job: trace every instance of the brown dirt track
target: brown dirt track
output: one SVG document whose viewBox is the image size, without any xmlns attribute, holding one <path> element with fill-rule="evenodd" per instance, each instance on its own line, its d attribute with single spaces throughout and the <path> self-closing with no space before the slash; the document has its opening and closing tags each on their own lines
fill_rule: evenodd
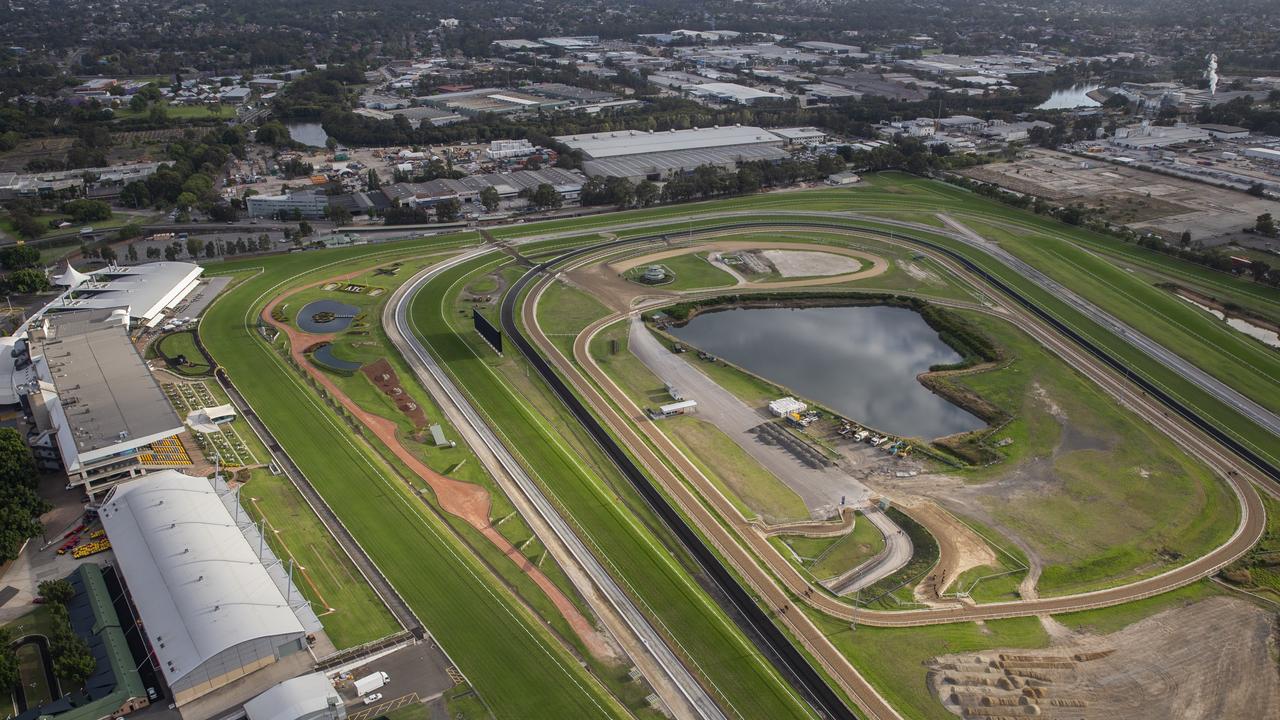
<svg viewBox="0 0 1280 720">
<path fill-rule="evenodd" d="M 263 320 L 287 335 L 290 341 L 290 352 L 295 361 L 337 401 L 385 444 L 395 456 L 430 487 L 443 510 L 462 519 L 480 532 L 543 591 L 593 655 L 599 659 L 612 660 L 616 655 L 607 641 L 595 627 L 548 577 L 495 528 L 490 520 L 490 495 L 484 488 L 444 476 L 427 466 L 401 443 L 394 422 L 364 409 L 343 392 L 330 377 L 313 366 L 303 353 L 303 349 L 319 342 L 333 340 L 334 334 L 320 335 L 302 332 L 290 324 L 276 321 L 271 312 L 280 302 L 301 291 L 330 282 L 341 282 L 365 273 L 365 268 L 306 285 L 293 288 L 274 298 L 266 305 L 261 314 Z"/>
<path fill-rule="evenodd" d="M 1160 575 L 1119 587 L 1079 595 L 972 606 L 957 604 L 925 610 L 893 612 L 856 610 L 812 588 L 757 532 L 729 533 L 703 503 L 708 502 L 717 507 L 721 518 L 733 518 L 732 506 L 700 480 L 700 471 L 647 422 L 627 423 L 603 396 L 607 395 L 627 415 L 638 420 L 640 411 L 595 364 L 586 348 L 595 333 L 621 316 L 615 315 L 590 324 L 576 339 L 573 354 L 576 364 L 570 363 L 538 328 L 533 308 L 548 279 L 534 285 L 521 312 L 531 338 L 595 408 L 606 422 L 731 563 L 769 604 L 782 609 L 797 595 L 815 609 L 833 617 L 871 625 L 897 627 L 1059 613 L 1114 605 L 1166 592 L 1206 576 L 1245 552 L 1260 537 L 1265 515 L 1251 480 L 1265 482 L 1258 474 L 1142 394 L 1028 314 L 998 298 L 999 307 L 983 310 L 1011 317 L 1039 341 L 1092 377 L 1103 389 L 1165 431 L 1184 447 L 1221 471 L 1241 503 L 1242 522 L 1232 539 L 1207 555 Z M 839 652 L 835 652 L 803 615 L 794 613 L 778 615 L 858 703 L 863 712 L 872 717 L 898 717 Z M 638 436 L 642 433 L 680 468 L 681 475 L 705 489 L 698 498 Z M 934 260 L 979 288 L 982 284 L 956 264 L 935 256 Z M 599 384 L 588 383 L 583 371 Z"/>
</svg>

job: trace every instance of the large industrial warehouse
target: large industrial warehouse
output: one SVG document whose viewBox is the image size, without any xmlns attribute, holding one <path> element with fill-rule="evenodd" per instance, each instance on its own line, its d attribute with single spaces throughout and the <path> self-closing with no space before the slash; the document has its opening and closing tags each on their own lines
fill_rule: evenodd
<svg viewBox="0 0 1280 720">
<path fill-rule="evenodd" d="M 273 554 L 239 506 L 237 497 L 223 483 L 166 469 L 115 487 L 101 507 L 100 515 L 157 666 L 185 720 L 216 717 L 278 683 L 310 669 L 313 660 L 308 650 L 308 635 L 322 631 L 318 618 L 293 584 L 287 568 Z"/>
<path fill-rule="evenodd" d="M 586 159 L 583 165 L 584 172 L 590 177 L 620 177 L 636 182 L 643 180 L 659 181 L 688 172 L 705 165 L 734 169 L 739 163 L 754 161 L 774 161 L 787 157 L 783 139 L 759 127 L 731 126 L 668 131 L 664 132 L 622 131 L 560 136 L 556 140 L 582 153 Z"/>
</svg>

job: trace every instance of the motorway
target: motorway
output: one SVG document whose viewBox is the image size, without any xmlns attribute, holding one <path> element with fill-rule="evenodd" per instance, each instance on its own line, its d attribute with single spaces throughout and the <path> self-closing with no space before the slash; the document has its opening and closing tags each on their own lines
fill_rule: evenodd
<svg viewBox="0 0 1280 720">
<path fill-rule="evenodd" d="M 428 267 L 399 287 L 386 305 L 382 322 L 389 337 L 442 408 L 449 409 L 452 423 L 468 435 L 469 443 L 497 479 L 510 481 L 503 488 L 514 502 L 525 502 L 521 513 L 537 529 L 545 529 L 540 535 L 548 549 L 565 549 L 569 557 L 557 557 L 563 566 L 580 568 L 594 585 L 595 592 L 590 588 L 579 588 L 588 601 L 601 595 L 609 605 L 608 611 L 593 603 L 602 620 L 621 619 L 621 625 L 611 623 L 614 633 L 666 703 L 680 717 L 694 717 L 706 720 L 724 720 L 724 713 L 644 615 L 613 578 L 516 459 L 435 360 L 412 327 L 409 308 L 417 291 L 442 273 L 490 251 L 486 247 Z M 638 642 L 627 643 L 628 635 Z M 555 537 L 545 537 L 548 530 Z"/>
<path fill-rule="evenodd" d="M 775 552 L 761 552 L 754 532 L 733 537 L 674 474 L 656 473 L 650 452 L 631 426 L 567 358 L 560 357 L 556 364 L 582 396 L 660 482 L 673 499 L 763 600 L 779 610 L 773 614 L 784 621 L 870 718 L 898 716 L 857 673 L 834 672 L 849 661 L 817 651 L 830 642 L 800 612 L 784 612 L 793 596 L 834 617 L 877 626 L 907 626 L 1065 612 L 1107 606 L 1163 593 L 1212 574 L 1248 550 L 1264 530 L 1264 511 L 1252 484 L 1256 482 L 1274 493 L 1276 484 L 1262 472 L 1221 447 L 1203 432 L 1205 423 L 1179 407 L 1172 413 L 1152 394 L 1134 388 L 1128 378 L 1079 339 L 1065 337 L 1042 316 L 1028 310 L 1025 299 L 1012 296 L 1010 288 L 999 288 L 1007 296 L 985 293 L 996 298 L 1000 313 L 1016 322 L 1039 341 L 1090 376 L 1119 401 L 1137 411 L 1190 452 L 1221 472 L 1241 504 L 1240 524 L 1228 541 L 1207 555 L 1165 573 L 1118 588 L 1054 598 L 898 612 L 859 610 L 815 589 Z M 503 301 L 504 330 L 573 411 L 574 395 L 514 323 L 515 301 L 522 289 L 538 278 L 545 283 L 555 265 L 589 251 L 574 250 L 525 274 Z M 574 348 L 578 361 L 619 407 L 628 408 L 630 401 L 594 366 L 584 348 L 592 336 L 606 325 L 623 317 L 620 313 L 593 324 L 579 336 Z M 977 288 L 988 291 L 991 285 L 976 272 L 933 248 L 926 248 L 934 259 Z M 821 697 L 822 689 L 803 681 L 808 698 L 832 716 L 847 716 L 847 710 Z M 616 443 L 584 407 L 576 415 L 605 447 Z M 899 235 L 863 229 L 862 235 L 919 249 L 929 244 Z M 525 324 L 544 353 L 555 358 L 559 351 L 528 320 L 532 305 L 525 305 Z M 804 675 L 805 669 L 785 662 L 788 649 L 795 649 L 782 638 L 787 647 L 771 646 L 768 656 L 776 662 L 783 660 L 793 678 Z M 691 481 L 699 473 L 678 451 L 668 456 Z M 804 225 L 825 232 L 859 233 L 819 222 L 786 223 L 789 230 Z M 709 552 L 699 560 L 710 559 L 709 573 L 716 577 L 716 568 L 734 586 L 740 587 Z M 626 243 L 662 239 L 659 235 L 592 246 L 592 252 Z M 610 452 L 625 474 L 630 463 L 644 485 L 649 482 L 622 452 L 620 460 Z M 416 278 L 397 305 L 400 309 L 426 279 Z M 767 627 L 751 622 L 758 637 L 777 627 L 766 619 Z M 669 522 L 683 523 L 678 514 L 655 508 Z M 651 485 L 649 494 L 638 486 L 647 499 L 665 502 Z M 805 213 L 810 216 L 849 217 L 839 213 Z M 689 545 L 688 537 L 698 537 L 671 527 Z M 795 632 L 807 624 L 813 632 Z M 648 437 L 661 448 L 660 438 Z M 399 332 L 412 338 L 402 325 Z M 706 498 L 715 505 L 715 493 Z"/>
</svg>

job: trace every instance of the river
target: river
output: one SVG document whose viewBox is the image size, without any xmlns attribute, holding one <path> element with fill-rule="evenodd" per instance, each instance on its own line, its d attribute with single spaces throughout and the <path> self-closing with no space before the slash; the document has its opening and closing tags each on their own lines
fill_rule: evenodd
<svg viewBox="0 0 1280 720">
<path fill-rule="evenodd" d="M 824 405 L 850 419 L 897 435 L 928 439 L 981 428 L 982 420 L 923 387 L 916 377 L 933 365 L 957 362 L 963 358 L 939 338 L 918 313 L 907 309 L 879 306 L 789 308 L 745 308 L 701 313 L 683 326 L 668 329 L 679 339 Z"/>
</svg>

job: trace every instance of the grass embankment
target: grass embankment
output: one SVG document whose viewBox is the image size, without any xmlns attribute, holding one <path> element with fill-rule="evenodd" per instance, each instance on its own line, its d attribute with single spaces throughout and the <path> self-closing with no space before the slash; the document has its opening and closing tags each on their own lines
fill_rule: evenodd
<svg viewBox="0 0 1280 720">
<path fill-rule="evenodd" d="M 352 437 L 347 427 L 260 338 L 255 328 L 258 309 L 285 284 L 315 270 L 314 279 L 350 268 L 352 263 L 395 252 L 418 253 L 433 246 L 429 240 L 294 254 L 224 265 L 222 271 L 246 270 L 251 265 L 266 266 L 263 272 L 246 277 L 238 286 L 220 297 L 204 318 L 201 329 L 207 346 L 294 460 L 471 681 L 498 718 L 612 717 L 620 714 L 598 686 L 514 598 L 490 578 L 477 559 L 464 548 L 440 519 L 406 489 L 366 447 Z"/>
<path fill-rule="evenodd" d="M 413 372 L 391 346 L 379 318 L 392 289 L 425 266 L 444 258 L 440 255 L 429 255 L 375 268 L 330 287 L 331 282 L 300 291 L 286 300 L 285 316 L 294 317 L 297 311 L 318 299 L 337 299 L 358 309 L 350 326 L 333 338 L 331 350 L 343 359 L 364 364 L 384 360 L 395 373 L 401 393 L 394 399 L 376 386 L 363 371 L 331 371 L 313 355 L 311 359 L 358 405 L 396 423 L 400 444 L 431 468 L 450 477 L 483 486 L 490 494 L 490 518 L 495 528 L 559 587 L 588 618 L 592 615 L 558 564 L 546 554 L 546 549 L 464 442 L 452 447 L 435 447 L 424 424 L 439 423 L 446 438 L 459 436 L 430 395 L 415 381 Z M 547 596 L 532 580 L 469 524 L 447 513 L 443 518 L 527 604 L 534 608 L 564 639 L 577 645 L 579 640 Z M 427 493 L 430 487 L 387 451 L 382 456 L 401 476 Z M 419 426 L 400 406 L 406 399 L 421 408 L 426 423 Z M 344 288 L 362 287 L 362 292 L 347 292 Z M 370 438 L 380 449 L 382 444 Z"/>
<path fill-rule="evenodd" d="M 279 557 L 293 559 L 297 567 L 296 584 L 320 617 L 327 635 L 338 649 L 355 646 L 397 632 L 399 625 L 332 536 L 319 520 L 289 479 L 260 469 L 252 471 L 251 479 L 240 492 L 241 503 L 256 522 L 265 519 L 268 525 L 267 540 Z"/>
<path fill-rule="evenodd" d="M 885 548 L 885 538 L 875 526 L 859 513 L 851 533 L 833 538 L 813 538 L 791 535 L 779 536 L 771 539 L 784 555 L 813 579 L 818 581 L 837 576 L 854 568 L 879 554 Z"/>
<path fill-rule="evenodd" d="M 1216 377 L 1242 390 L 1247 388 L 1248 396 L 1274 411 L 1280 411 L 1280 354 L 1163 289 L 1142 281 L 1111 262 L 1050 233 L 1016 233 L 985 223 L 972 223 L 973 229 L 994 240 L 1010 251 L 1097 305 L 1105 307 L 1120 320 L 1154 338 L 1159 338 L 1164 345 Z"/>
<path fill-rule="evenodd" d="M 1267 526 L 1264 536 L 1245 556 L 1228 567 L 1223 573 L 1226 580 L 1244 589 L 1271 599 L 1276 602 L 1280 602 L 1280 502 L 1265 493 L 1259 493 L 1266 508 Z"/>
<path fill-rule="evenodd" d="M 749 698 L 754 712 L 764 717 L 797 717 L 808 713 L 789 689 L 682 566 L 683 550 L 675 557 L 661 538 L 666 534 L 649 510 L 541 383 L 530 378 L 523 363 L 511 354 L 501 360 L 477 339 L 456 297 L 471 275 L 489 271 L 494 261 L 481 259 L 449 271 L 421 291 L 411 306 L 415 328 L 504 439 L 575 523 L 584 539 L 592 545 L 606 566 L 615 567 L 624 585 L 678 642 L 676 646 L 710 681 L 719 696 L 737 705 Z"/>
</svg>

